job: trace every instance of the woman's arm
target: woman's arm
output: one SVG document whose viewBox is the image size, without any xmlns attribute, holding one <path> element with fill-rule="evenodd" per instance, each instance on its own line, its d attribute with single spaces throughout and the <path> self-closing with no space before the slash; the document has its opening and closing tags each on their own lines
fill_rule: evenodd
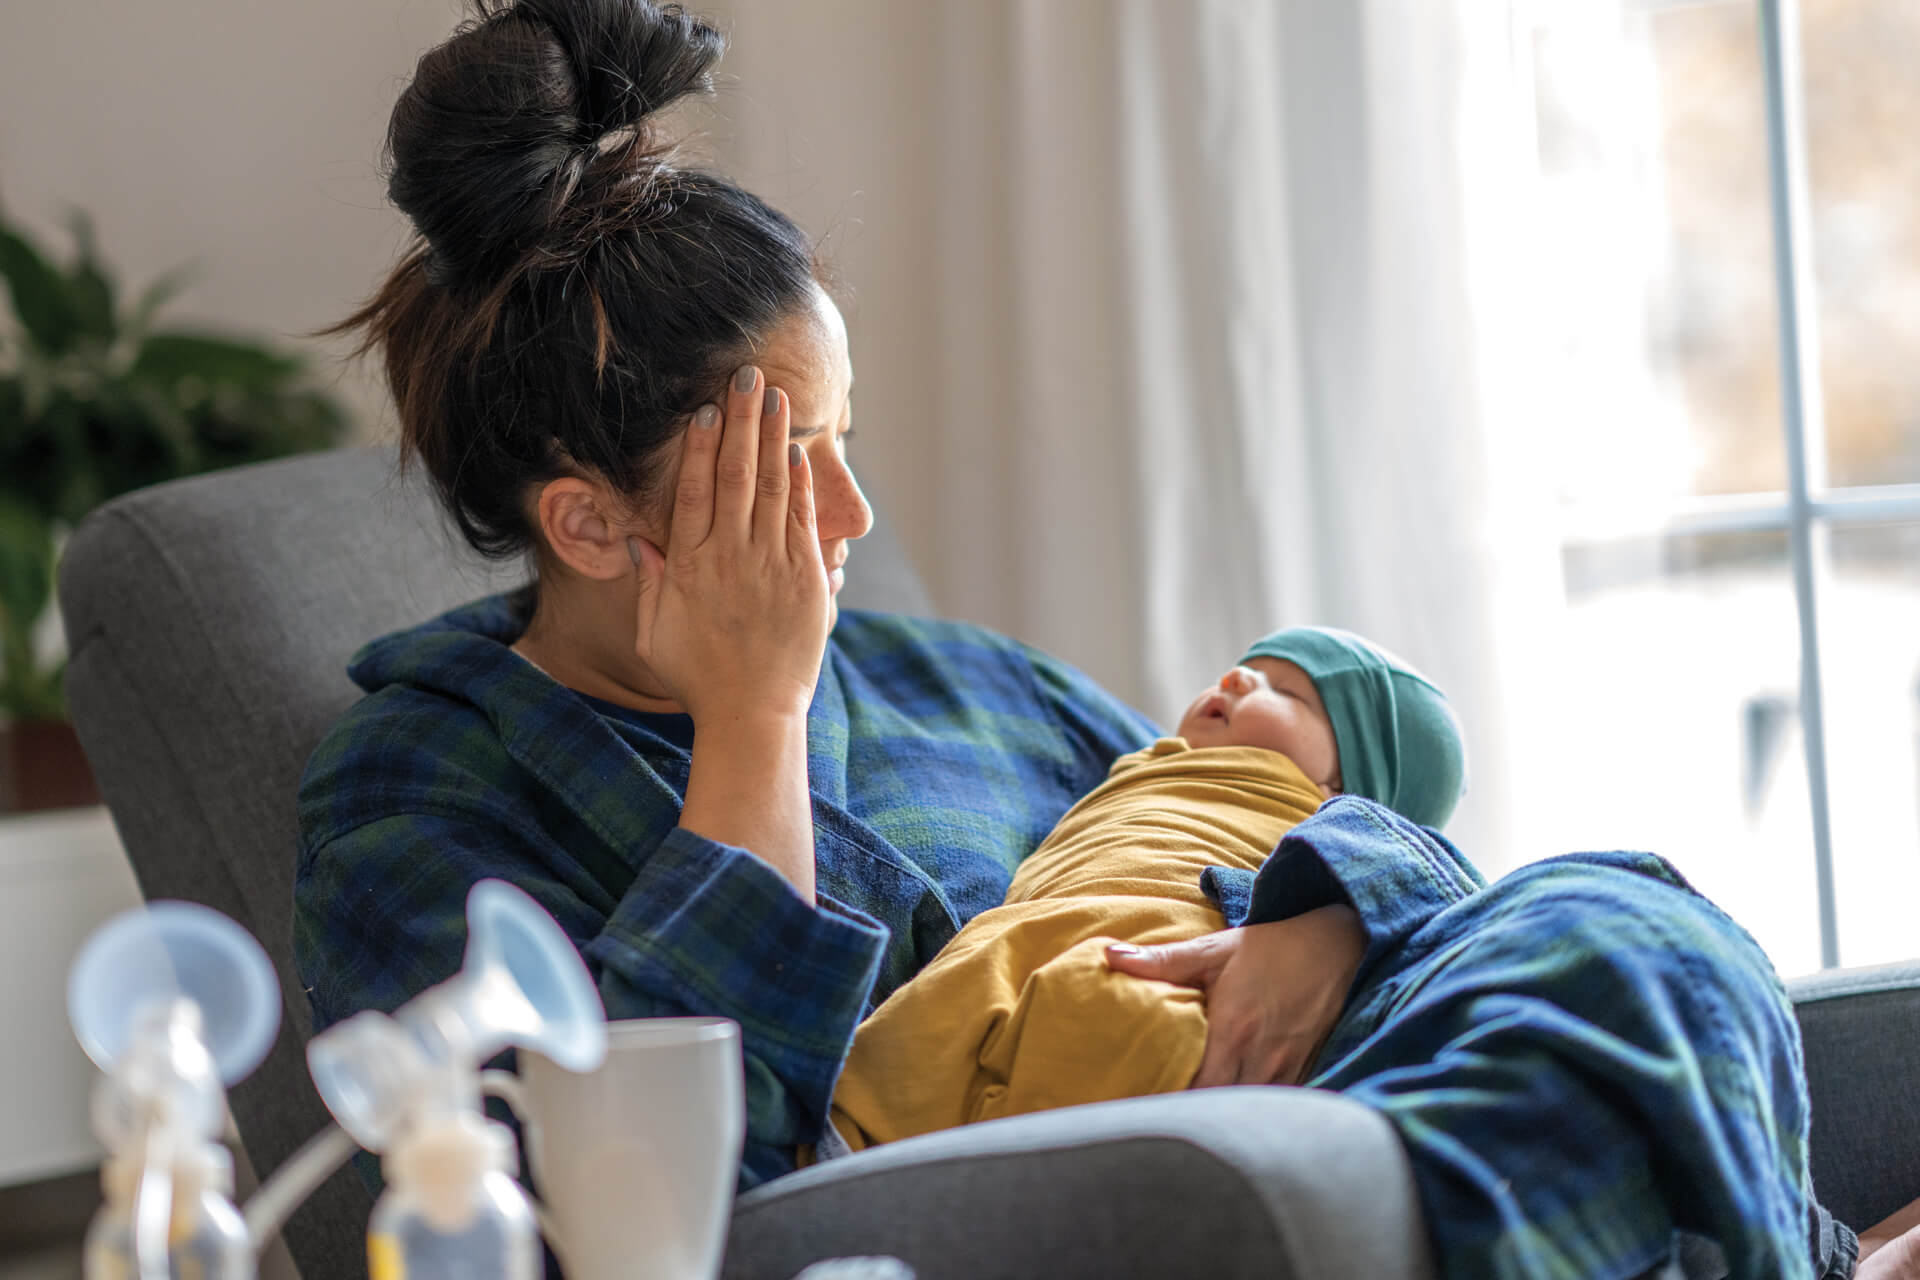
<svg viewBox="0 0 1920 1280">
<path fill-rule="evenodd" d="M 875 981 L 888 933 L 878 922 L 836 904 L 804 902 L 784 878 L 748 852 L 678 829 L 636 859 L 638 872 L 627 891 L 612 902 L 586 867 L 556 842 L 508 823 L 414 813 L 382 818 L 335 837 L 304 855 L 296 876 L 293 941 L 296 965 L 313 1010 L 316 1031 L 365 1008 L 389 1011 L 460 969 L 467 937 L 463 906 L 472 883 L 493 876 L 524 889 L 559 922 L 587 961 L 610 1019 L 703 1014 L 729 1017 L 740 1023 L 746 1063 L 748 1150 L 743 1180 L 748 1186 L 791 1168 L 791 1145 L 817 1139 L 840 1063 Z"/>
<path fill-rule="evenodd" d="M 717 723 L 696 721 L 689 778 L 679 826 L 715 843 L 748 849 L 785 877 L 796 893 L 811 903 L 815 896 L 815 854 L 808 783 L 806 718 L 803 710 L 799 715 L 739 717 Z"/>
<path fill-rule="evenodd" d="M 815 856 L 807 771 L 806 717 L 821 667 L 830 619 L 830 590 L 815 531 L 812 481 L 804 450 L 789 444 L 790 409 L 784 392 L 763 386 L 759 371 L 748 367 L 731 383 L 723 427 L 712 405 L 700 410 L 685 432 L 666 547 L 660 549 L 637 537 L 628 540 L 638 579 L 635 653 L 695 721 L 692 770 L 682 810 L 681 827 L 719 843 L 750 849 L 786 878 L 805 900 L 814 898 Z"/>
</svg>

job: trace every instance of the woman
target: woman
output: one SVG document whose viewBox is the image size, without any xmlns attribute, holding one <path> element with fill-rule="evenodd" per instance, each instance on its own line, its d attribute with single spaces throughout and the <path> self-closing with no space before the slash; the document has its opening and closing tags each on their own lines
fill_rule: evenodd
<svg viewBox="0 0 1920 1280">
<path fill-rule="evenodd" d="M 855 1022 L 981 909 L 999 903 L 1012 868 L 1118 754 L 1149 742 L 1154 726 L 1061 663 L 977 628 L 871 615 L 835 622 L 834 596 L 871 515 L 845 460 L 853 376 L 842 325 L 801 231 L 749 193 L 666 161 L 647 117 L 706 81 L 721 44 L 714 30 L 678 14 L 625 2 L 502 7 L 423 59 L 391 122 L 392 194 L 422 236 L 370 305 L 346 322 L 383 354 L 410 453 L 467 539 L 483 553 L 536 556 L 538 590 L 473 606 L 367 647 L 351 670 L 369 693 L 314 754 L 302 790 L 295 951 L 321 1027 L 364 1007 L 391 1008 L 459 966 L 466 886 L 494 874 L 529 890 L 582 946 L 612 1017 L 717 1011 L 742 1023 L 748 1067 L 747 1183 L 790 1170 L 794 1144 L 813 1139 Z M 1234 935 L 1267 973 L 1320 938 L 1315 921 Z M 1220 1008 L 1255 1008 L 1256 983 L 1224 984 Z M 1265 1037 L 1259 1080 L 1281 1075 L 1284 1038 Z"/>
<path fill-rule="evenodd" d="M 673 164 L 652 115 L 707 82 L 721 37 L 695 18 L 633 0 L 487 2 L 474 22 L 423 58 L 391 119 L 392 193 L 420 238 L 370 304 L 343 325 L 382 353 L 411 455 L 468 541 L 487 555 L 533 554 L 538 584 L 372 643 L 351 671 L 367 692 L 316 751 L 302 785 L 294 949 L 318 1030 L 365 1007 L 391 1009 L 460 966 L 466 888 L 489 875 L 513 880 L 543 904 L 582 949 L 611 1017 L 721 1013 L 741 1023 L 749 1108 L 744 1185 L 790 1171 L 797 1144 L 817 1140 L 853 1026 L 976 913 L 1000 902 L 1012 870 L 1117 755 L 1146 745 L 1155 727 L 1068 667 L 1008 639 L 956 624 L 837 612 L 833 601 L 870 514 L 845 459 L 853 379 L 843 327 L 802 233 L 780 213 L 719 178 Z M 1114 959 L 1115 967 L 1204 989 L 1211 1031 L 1195 1086 L 1303 1080 L 1377 935 L 1338 894 L 1182 947 Z M 1446 1220 L 1431 1224 L 1448 1270 L 1474 1275 L 1481 1249 Z M 1665 1236 L 1622 1249 L 1620 1275 L 1642 1270 Z M 1795 1181 L 1770 1203 L 1779 1215 L 1806 1211 Z M 1797 1068 L 1790 1036 L 1760 1048 Z M 1846 1229 L 1819 1262 L 1850 1262 Z M 1435 1171 L 1409 1143 L 1424 1190 Z"/>
</svg>

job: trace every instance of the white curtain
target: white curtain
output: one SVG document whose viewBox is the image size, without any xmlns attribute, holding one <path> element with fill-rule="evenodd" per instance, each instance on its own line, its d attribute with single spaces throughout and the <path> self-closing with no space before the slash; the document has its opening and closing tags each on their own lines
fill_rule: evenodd
<svg viewBox="0 0 1920 1280">
<path fill-rule="evenodd" d="M 1166 724 L 1259 633 L 1310 620 L 1353 628 L 1404 655 L 1448 689 L 1469 732 L 1470 794 L 1452 831 L 1489 872 L 1547 851 L 1526 848 L 1526 685 L 1547 646 L 1559 580 L 1528 420 L 1526 329 L 1519 307 L 1527 107 L 1524 51 L 1503 5 L 1480 0 L 992 0 L 922 7 L 842 0 L 810 6 L 737 0 L 720 159 L 822 232 L 852 287 L 860 462 L 889 506 L 944 612 L 991 624 L 1075 661 Z"/>
</svg>

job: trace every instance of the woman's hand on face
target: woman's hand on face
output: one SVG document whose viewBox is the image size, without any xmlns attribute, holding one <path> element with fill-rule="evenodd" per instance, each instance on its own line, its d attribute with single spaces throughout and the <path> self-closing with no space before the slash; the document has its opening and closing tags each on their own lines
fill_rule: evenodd
<svg viewBox="0 0 1920 1280">
<path fill-rule="evenodd" d="M 760 372 L 749 365 L 730 383 L 725 414 L 709 404 L 696 413 L 685 434 L 665 552 L 636 537 L 628 540 L 639 578 L 636 654 L 699 724 L 760 715 L 805 714 L 817 682 L 829 624 L 830 588 L 817 540 L 811 475 L 804 450 L 789 444 L 790 407 L 784 392 L 762 386 Z"/>
<path fill-rule="evenodd" d="M 1208 1034 L 1202 1062 L 1189 1088 L 1239 1084 L 1299 1084 L 1336 1024 L 1365 950 L 1365 933 L 1354 909 L 1336 904 L 1286 920 L 1220 930 L 1189 941 L 1137 948 L 1121 943 L 1107 948 L 1108 966 L 1119 972 L 1199 989 L 1206 995 Z"/>
</svg>

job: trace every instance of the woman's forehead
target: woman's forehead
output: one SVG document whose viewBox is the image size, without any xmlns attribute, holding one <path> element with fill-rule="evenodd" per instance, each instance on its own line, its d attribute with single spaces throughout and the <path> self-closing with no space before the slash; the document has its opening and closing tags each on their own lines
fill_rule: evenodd
<svg viewBox="0 0 1920 1280">
<path fill-rule="evenodd" d="M 775 329 L 756 358 L 769 385 L 785 391 L 792 405 L 792 420 L 795 427 L 830 426 L 829 419 L 837 419 L 849 393 L 853 377 L 844 323 L 835 304 L 817 286 L 810 305 L 802 307 Z"/>
</svg>

